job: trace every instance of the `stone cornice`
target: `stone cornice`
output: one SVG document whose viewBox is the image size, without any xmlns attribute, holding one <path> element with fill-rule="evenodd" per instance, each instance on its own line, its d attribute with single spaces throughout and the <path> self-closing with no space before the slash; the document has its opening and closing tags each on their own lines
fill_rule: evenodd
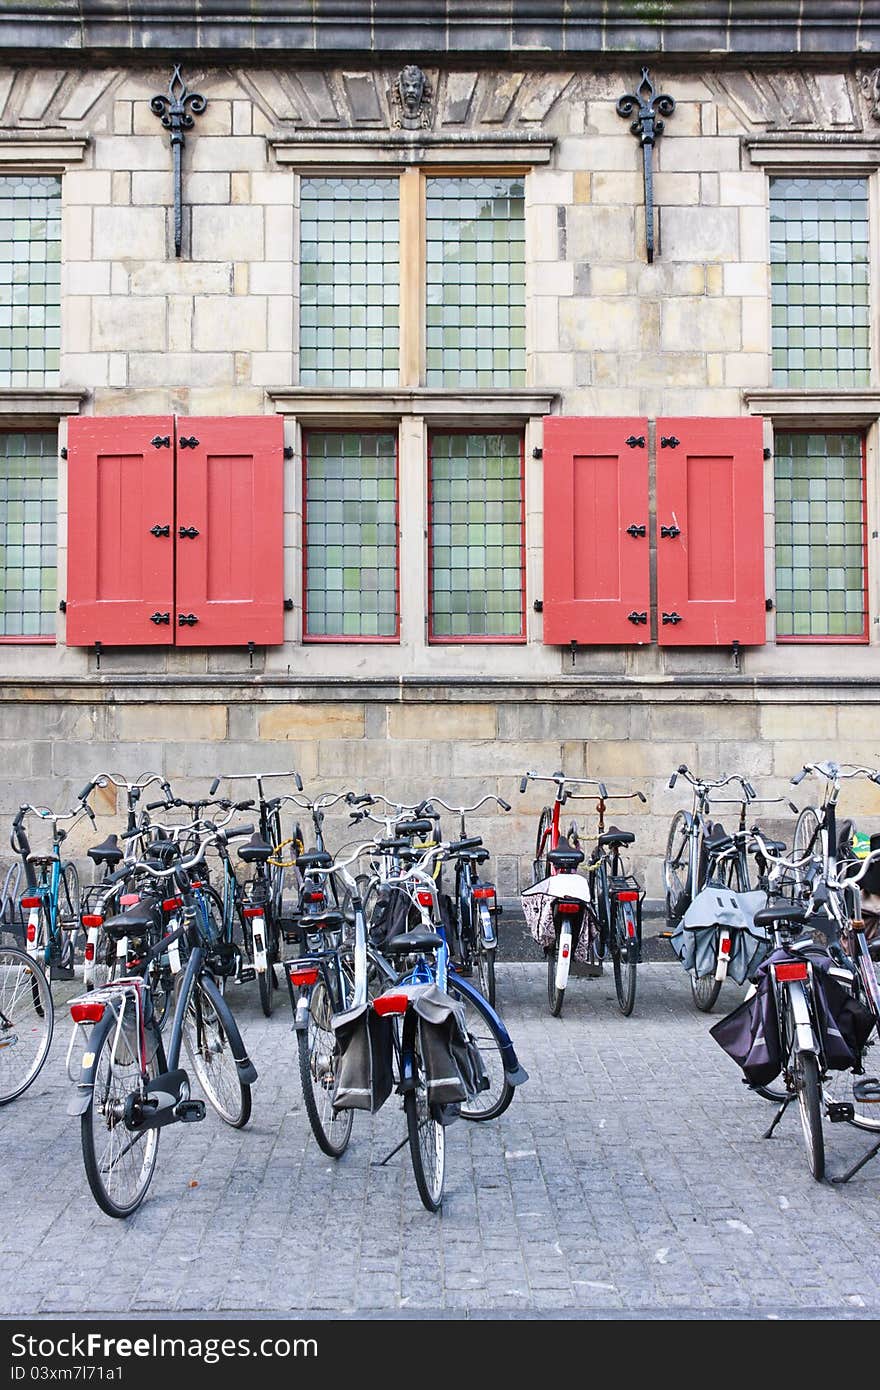
<svg viewBox="0 0 880 1390">
<path fill-rule="evenodd" d="M 819 389 L 762 388 L 743 392 L 743 400 L 750 413 L 768 417 L 778 424 L 788 423 L 804 426 L 814 421 L 819 428 L 849 426 L 862 427 L 874 423 L 880 416 L 880 389 L 849 390 L 845 392 Z"/>
<path fill-rule="evenodd" d="M 341 167 L 358 165 L 402 167 L 414 165 L 457 166 L 474 164 L 484 168 L 494 166 L 525 169 L 548 164 L 554 150 L 555 140 L 527 134 L 467 132 L 438 135 L 421 132 L 417 134 L 378 131 L 328 133 L 317 136 L 313 131 L 287 134 L 269 139 L 269 144 L 279 164 L 315 167 L 325 165 L 338 171 Z"/>
<path fill-rule="evenodd" d="M 757 137 L 743 138 L 743 144 L 753 165 L 767 169 L 771 173 L 802 173 L 809 170 L 820 170 L 826 173 L 840 172 L 850 174 L 873 171 L 880 163 L 880 134 L 874 138 L 846 133 L 813 132 L 793 134 L 789 132 L 769 132 Z"/>
<path fill-rule="evenodd" d="M 90 393 L 84 388 L 13 388 L 0 388 L 0 422 L 7 429 L 17 424 L 34 425 L 44 423 L 55 425 L 61 417 L 79 414 L 83 403 Z"/>
<path fill-rule="evenodd" d="M 505 54 L 548 60 L 560 54 L 580 58 L 621 54 L 638 57 L 711 54 L 724 58 L 798 57 L 810 60 L 880 52 L 880 13 L 873 0 L 736 0 L 663 0 L 663 4 L 634 6 L 631 0 L 580 0 L 576 7 L 565 0 L 504 0 L 439 0 L 431 7 L 418 0 L 290 0 L 284 6 L 260 0 L 201 0 L 197 7 L 176 0 L 22 0 L 6 0 L 0 32 L 0 52 L 47 54 L 79 52 L 140 53 L 174 50 L 175 54 L 276 52 L 294 58 L 321 53 L 396 53 L 403 57 Z"/>
<path fill-rule="evenodd" d="M 0 170 L 11 166 L 16 169 L 27 170 L 35 169 L 41 172 L 63 171 L 68 166 L 82 162 L 89 142 L 87 138 L 70 137 L 62 133 L 50 133 L 42 134 L 32 131 L 20 135 L 0 134 Z"/>
<path fill-rule="evenodd" d="M 335 423 L 369 418 L 373 422 L 395 422 L 406 417 L 427 417 L 435 424 L 450 423 L 460 424 L 477 419 L 482 423 L 500 422 L 506 424 L 550 414 L 559 397 L 559 392 L 539 388 L 485 389 L 463 389 L 452 391 L 428 388 L 358 388 L 333 390 L 315 387 L 268 388 L 267 395 L 279 413 L 309 420 L 331 420 Z"/>
</svg>

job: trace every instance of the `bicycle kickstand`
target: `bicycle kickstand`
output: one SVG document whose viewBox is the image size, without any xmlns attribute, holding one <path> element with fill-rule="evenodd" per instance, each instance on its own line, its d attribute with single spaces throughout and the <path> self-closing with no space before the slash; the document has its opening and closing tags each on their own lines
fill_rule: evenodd
<svg viewBox="0 0 880 1390">
<path fill-rule="evenodd" d="M 790 1096 L 781 1102 L 772 1122 L 767 1130 L 762 1137 L 768 1139 L 773 1136 L 774 1131 L 794 1097 Z"/>
<path fill-rule="evenodd" d="M 870 1149 L 850 1168 L 840 1175 L 829 1176 L 830 1183 L 839 1185 L 847 1183 L 854 1175 L 872 1159 L 880 1153 L 880 1141 L 879 1141 Z"/>
<path fill-rule="evenodd" d="M 399 1152 L 409 1143 L 408 1135 L 394 1148 L 387 1154 L 385 1158 L 371 1166 L 384 1166 Z"/>
</svg>

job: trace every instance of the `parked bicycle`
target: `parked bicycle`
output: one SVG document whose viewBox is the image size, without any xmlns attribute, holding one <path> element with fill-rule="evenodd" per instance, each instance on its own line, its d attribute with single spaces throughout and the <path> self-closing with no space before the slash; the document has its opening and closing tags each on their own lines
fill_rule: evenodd
<svg viewBox="0 0 880 1390">
<path fill-rule="evenodd" d="M 80 880 L 74 861 L 62 858 L 62 846 L 71 829 L 86 815 L 95 823 L 95 817 L 87 799 L 96 785 L 91 781 L 79 794 L 77 806 L 66 812 L 55 812 L 44 806 L 22 805 L 14 818 L 10 842 L 14 853 L 21 858 L 26 887 L 21 900 L 21 908 L 27 915 L 25 933 L 27 954 L 41 962 L 49 981 L 73 978 L 76 946 L 81 927 Z M 52 844 L 50 853 L 34 854 L 24 826 L 27 816 L 33 816 L 51 827 Z"/>
<path fill-rule="evenodd" d="M 0 944 L 0 1106 L 14 1100 L 33 1084 L 48 1056 L 54 1029 L 54 1007 L 50 986 L 40 963 L 16 946 Z"/>
</svg>

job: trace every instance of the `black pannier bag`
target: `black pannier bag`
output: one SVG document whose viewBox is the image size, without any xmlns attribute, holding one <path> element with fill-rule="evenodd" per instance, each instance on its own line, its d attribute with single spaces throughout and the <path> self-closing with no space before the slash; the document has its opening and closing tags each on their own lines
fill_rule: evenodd
<svg viewBox="0 0 880 1390">
<path fill-rule="evenodd" d="M 779 1075 L 781 1064 L 777 1015 L 774 993 L 767 978 L 757 992 L 709 1029 L 710 1034 L 719 1045 L 741 1068 L 748 1083 L 753 1086 L 768 1085 Z"/>
<path fill-rule="evenodd" d="M 489 1082 L 478 1046 L 466 1027 L 464 1006 L 435 985 L 410 986 L 407 990 L 418 1018 L 419 1042 L 429 1103 L 434 1106 L 458 1106 L 489 1087 Z"/>
<path fill-rule="evenodd" d="M 332 1024 L 340 1050 L 332 1101 L 333 1110 L 358 1109 L 374 1113 L 379 1110 L 391 1093 L 393 1085 L 392 1062 L 392 1018 L 378 1016 L 368 1003 L 333 1017 Z"/>
<path fill-rule="evenodd" d="M 421 920 L 410 895 L 404 890 L 394 885 L 382 885 L 378 891 L 370 922 L 370 941 L 379 950 L 389 941 L 405 932 L 411 927 L 418 926 Z"/>
</svg>

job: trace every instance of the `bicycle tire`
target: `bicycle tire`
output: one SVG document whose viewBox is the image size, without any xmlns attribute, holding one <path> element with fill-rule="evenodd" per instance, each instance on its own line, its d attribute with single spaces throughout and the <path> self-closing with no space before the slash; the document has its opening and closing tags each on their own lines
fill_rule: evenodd
<svg viewBox="0 0 880 1390">
<path fill-rule="evenodd" d="M 628 1017 L 632 1014 L 635 1002 L 637 982 L 638 948 L 636 942 L 632 942 L 620 932 L 618 922 L 619 904 L 617 910 L 613 912 L 610 934 L 610 946 L 616 995 L 619 1009 L 623 1016 Z"/>
<path fill-rule="evenodd" d="M 556 945 L 546 951 L 548 971 L 547 983 L 548 993 L 548 1002 L 551 1015 L 555 1017 L 561 1017 L 564 1003 L 565 988 L 558 988 L 556 982 L 557 968 L 561 939 L 561 933 L 557 932 Z"/>
<path fill-rule="evenodd" d="M 550 868 L 548 854 L 549 836 L 547 832 L 551 830 L 552 824 L 552 808 L 544 806 L 540 813 L 536 838 L 535 858 L 533 864 L 533 882 L 538 882 L 549 876 Z"/>
<path fill-rule="evenodd" d="M 798 815 L 792 837 L 792 859 L 796 862 L 809 854 L 817 861 L 816 846 L 821 844 L 819 836 L 819 818 L 814 807 L 804 807 Z M 808 876 L 807 869 L 792 870 L 794 896 L 798 896 L 807 882 Z M 832 856 L 836 847 L 830 846 Z"/>
<path fill-rule="evenodd" d="M 340 1054 L 337 1039 L 329 1023 L 334 1011 L 329 991 L 324 980 L 319 979 L 309 995 L 308 1028 L 297 1031 L 297 1041 L 301 1084 L 305 1109 L 314 1136 L 321 1150 L 330 1157 L 339 1158 L 348 1146 L 352 1130 L 354 1112 L 350 1108 L 333 1113 L 332 1097 L 335 1084 L 336 1068 Z"/>
<path fill-rule="evenodd" d="M 121 1106 L 138 1083 L 140 1075 L 133 1024 L 125 1026 L 117 1037 L 117 1020 L 112 1010 L 108 1010 L 101 1022 L 96 1025 L 89 1040 L 90 1050 L 95 1053 L 94 1074 L 95 1082 L 88 1106 L 81 1116 L 81 1145 L 88 1183 L 97 1204 L 109 1216 L 121 1219 L 132 1214 L 142 1203 L 155 1171 L 160 1132 L 157 1128 L 132 1137 L 121 1116 Z M 154 1078 L 160 1071 L 161 1044 L 156 1044 L 148 1055 L 148 1074 Z M 111 1054 L 115 1040 L 117 1049 L 115 1059 Z"/>
<path fill-rule="evenodd" d="M 825 1168 L 824 1138 L 823 1134 L 821 1088 L 818 1062 L 815 1054 L 808 1052 L 796 1052 L 792 1069 L 794 1076 L 798 1105 L 811 1175 L 819 1182 L 824 1178 Z"/>
<path fill-rule="evenodd" d="M 428 1100 L 415 1017 L 410 1011 L 404 1021 L 402 1049 L 403 1056 L 411 1059 L 415 1086 L 404 1093 L 404 1107 L 412 1166 L 421 1202 L 429 1212 L 436 1212 L 441 1208 L 445 1183 L 446 1160 L 445 1129 L 435 1118 Z"/>
<path fill-rule="evenodd" d="M 481 992 L 491 1006 L 496 1006 L 495 952 L 478 948 L 477 953 L 477 975 Z"/>
<path fill-rule="evenodd" d="M 479 999 L 459 988 L 454 976 L 449 976 L 446 991 L 465 1006 L 465 1027 L 477 1043 L 490 1084 L 488 1089 L 461 1103 L 461 1117 L 474 1122 L 481 1122 L 496 1118 L 507 1111 L 516 1090 L 509 1082 L 504 1067 L 502 1040 L 491 1014 Z"/>
<path fill-rule="evenodd" d="M 12 1102 L 32 1085 L 44 1064 L 51 1045 L 54 1028 L 54 1008 L 50 986 L 40 965 L 25 952 L 14 946 L 1 946 L 0 951 L 0 1105 Z"/>
<path fill-rule="evenodd" d="M 62 967 L 71 970 L 74 966 L 77 943 L 81 927 L 81 890 L 79 876 L 75 866 L 71 861 L 66 861 L 62 867 L 59 880 L 58 893 L 57 926 L 61 936 L 60 949 L 60 963 Z"/>
<path fill-rule="evenodd" d="M 690 842 L 693 820 L 688 812 L 680 810 L 675 813 L 670 824 L 663 864 L 666 928 L 670 931 L 674 930 L 691 900 L 693 889 L 690 860 Z"/>
<path fill-rule="evenodd" d="M 711 1011 L 718 999 L 723 982 L 715 978 L 714 974 L 701 976 L 697 976 L 694 971 L 690 971 L 690 983 L 693 1002 L 698 1011 L 706 1013 Z"/>
<path fill-rule="evenodd" d="M 244 1128 L 250 1118 L 252 1105 L 251 1086 L 241 1081 L 233 1050 L 236 1044 L 242 1047 L 239 1030 L 229 1007 L 214 981 L 202 975 L 194 984 L 183 1019 L 183 1044 L 201 1088 L 212 1107 L 224 1122 L 234 1129 Z"/>
</svg>

